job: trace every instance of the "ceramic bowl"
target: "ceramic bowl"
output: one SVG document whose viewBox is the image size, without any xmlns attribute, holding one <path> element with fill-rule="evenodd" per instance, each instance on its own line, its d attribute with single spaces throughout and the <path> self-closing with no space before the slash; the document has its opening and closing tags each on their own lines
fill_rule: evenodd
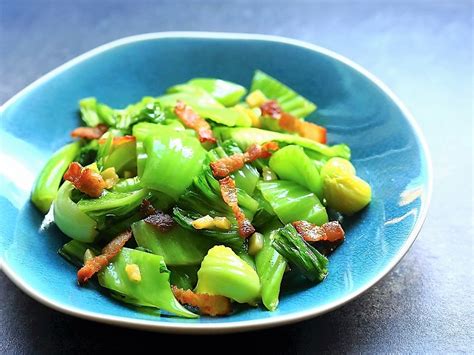
<svg viewBox="0 0 474 355">
<path fill-rule="evenodd" d="M 0 179 L 0 250 L 2 269 L 15 284 L 32 297 L 56 310 L 84 318 L 117 325 L 167 332 L 208 333 L 242 331 L 285 324 L 316 316 L 336 308 L 355 298 L 376 283 L 400 261 L 415 239 L 425 218 L 431 193 L 431 167 L 426 144 L 413 118 L 400 101 L 382 82 L 355 63 L 329 50 L 299 41 L 262 35 L 207 33 L 154 33 L 124 38 L 99 47 L 68 62 L 38 80 L 16 95 L 2 106 L 0 124 L 1 160 Z M 373 201 L 364 211 L 345 221 L 346 241 L 330 257 L 329 276 L 323 283 L 308 287 L 286 287 L 282 292 L 278 310 L 269 313 L 262 308 L 248 308 L 228 317 L 191 320 L 153 315 L 140 312 L 103 295 L 92 285 L 81 288 L 76 283 L 76 269 L 55 253 L 68 239 L 54 227 L 41 228 L 43 217 L 28 200 L 35 177 L 55 150 L 70 140 L 68 133 L 79 124 L 78 100 L 91 95 L 114 107 L 124 106 L 145 96 L 157 96 L 170 86 L 195 77 L 215 77 L 237 82 L 248 87 L 255 69 L 260 69 L 279 79 L 318 105 L 318 111 L 309 118 L 328 128 L 330 144 L 345 142 L 352 148 L 353 162 L 360 176 L 369 182 L 373 190 Z"/>
</svg>

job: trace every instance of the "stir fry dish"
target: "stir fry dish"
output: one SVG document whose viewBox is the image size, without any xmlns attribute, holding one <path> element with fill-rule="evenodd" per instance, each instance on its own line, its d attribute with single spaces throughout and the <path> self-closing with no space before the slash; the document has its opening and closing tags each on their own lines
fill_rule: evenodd
<svg viewBox="0 0 474 355">
<path fill-rule="evenodd" d="M 359 177 L 350 161 L 350 149 L 346 144 L 327 145 L 325 128 L 304 119 L 316 110 L 316 105 L 282 83 L 261 71 L 256 71 L 249 90 L 238 84 L 219 79 L 197 78 L 169 88 L 161 97 L 147 97 L 122 109 L 114 109 L 94 98 L 85 98 L 78 103 L 83 124 L 70 133 L 73 141 L 55 152 L 39 174 L 31 196 L 32 203 L 43 213 L 54 217 L 54 224 L 70 239 L 58 253 L 77 267 L 77 282 L 82 287 L 95 280 L 112 297 L 134 306 L 158 308 L 164 314 L 188 318 L 230 315 L 243 305 L 274 311 L 278 305 L 281 286 L 292 274 L 307 280 L 308 286 L 321 282 L 328 276 L 328 255 L 344 241 L 345 233 L 340 223 L 342 215 L 353 215 L 368 205 L 371 199 L 371 186 Z"/>
</svg>

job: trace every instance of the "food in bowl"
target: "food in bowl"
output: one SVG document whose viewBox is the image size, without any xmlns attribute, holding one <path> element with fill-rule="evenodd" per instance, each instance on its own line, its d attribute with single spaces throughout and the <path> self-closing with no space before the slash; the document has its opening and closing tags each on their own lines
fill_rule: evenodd
<svg viewBox="0 0 474 355">
<path fill-rule="evenodd" d="M 163 96 L 146 98 L 123 109 L 114 109 L 92 98 L 80 100 L 80 114 L 85 125 L 70 132 L 74 141 L 57 151 L 46 164 L 38 177 L 31 196 L 32 202 L 44 213 L 51 212 L 59 229 L 72 240 L 59 249 L 59 254 L 78 267 L 77 280 L 82 286 L 94 277 L 114 297 L 136 306 L 157 308 L 180 317 L 195 318 L 200 315 L 221 316 L 231 314 L 235 303 L 264 306 L 270 312 L 278 307 L 280 288 L 286 275 L 299 274 L 313 284 L 323 281 L 327 275 L 328 256 L 344 239 L 344 231 L 338 220 L 329 221 L 327 209 L 333 210 L 332 216 L 355 214 L 369 204 L 372 195 L 369 184 L 357 176 L 350 159 L 350 149 L 346 144 L 326 145 L 326 128 L 304 120 L 317 106 L 265 72 L 256 71 L 248 94 L 243 86 L 220 79 L 198 78 L 170 87 Z"/>
</svg>

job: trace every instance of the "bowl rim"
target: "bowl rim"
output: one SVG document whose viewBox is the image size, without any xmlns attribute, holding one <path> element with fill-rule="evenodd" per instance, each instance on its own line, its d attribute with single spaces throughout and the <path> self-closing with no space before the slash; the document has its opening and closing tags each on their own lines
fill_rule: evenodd
<svg viewBox="0 0 474 355">
<path fill-rule="evenodd" d="M 0 268 L 13 283 L 29 296 L 52 309 L 80 318 L 123 327 L 171 333 L 208 334 L 239 332 L 272 327 L 293 323 L 314 317 L 331 311 L 349 302 L 366 291 L 378 282 L 390 271 L 394 268 L 407 252 L 417 237 L 426 218 L 431 199 L 433 184 L 432 162 L 427 143 L 415 119 L 399 98 L 378 78 L 358 64 L 347 58 L 328 49 L 304 41 L 273 35 L 218 32 L 174 31 L 147 33 L 125 37 L 99 46 L 72 59 L 54 69 L 33 82 L 4 103 L 0 108 L 0 115 L 21 97 L 52 78 L 74 66 L 105 51 L 134 42 L 171 38 L 182 39 L 188 38 L 193 39 L 253 40 L 280 43 L 300 47 L 323 54 L 347 65 L 367 78 L 391 99 L 400 110 L 414 132 L 426 161 L 427 188 L 425 198 L 426 202 L 422 204 L 418 218 L 406 241 L 385 268 L 380 271 L 360 289 L 326 305 L 292 313 L 287 315 L 277 316 L 262 319 L 221 323 L 167 323 L 151 320 L 134 319 L 127 317 L 107 315 L 95 312 L 87 311 L 58 302 L 50 299 L 36 290 L 26 282 L 6 262 L 2 254 L 0 260 Z"/>
</svg>

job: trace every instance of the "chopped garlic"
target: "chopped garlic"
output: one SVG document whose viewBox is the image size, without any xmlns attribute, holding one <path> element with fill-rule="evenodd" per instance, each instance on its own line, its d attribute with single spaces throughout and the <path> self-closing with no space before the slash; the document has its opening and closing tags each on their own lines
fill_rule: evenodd
<svg viewBox="0 0 474 355">
<path fill-rule="evenodd" d="M 246 97 L 246 102 L 251 108 L 255 107 L 259 107 L 263 104 L 268 100 L 264 94 L 259 90 L 256 90 L 252 92 Z"/>
<path fill-rule="evenodd" d="M 125 270 L 130 281 L 140 282 L 141 280 L 141 275 L 139 267 L 137 264 L 127 264 L 125 268 Z"/>
<path fill-rule="evenodd" d="M 101 173 L 101 175 L 105 182 L 107 190 L 108 189 L 112 187 L 118 182 L 119 178 L 115 171 L 115 167 L 111 167 L 106 169 Z"/>
<path fill-rule="evenodd" d="M 205 216 L 200 218 L 196 220 L 195 220 L 191 223 L 194 228 L 197 229 L 207 229 L 212 228 L 216 225 L 214 225 L 214 220 L 211 216 L 207 215 Z"/>
<path fill-rule="evenodd" d="M 231 228 L 231 224 L 229 220 L 225 217 L 215 217 L 214 219 L 214 223 L 215 227 L 221 229 L 225 230 L 229 230 Z"/>
</svg>

